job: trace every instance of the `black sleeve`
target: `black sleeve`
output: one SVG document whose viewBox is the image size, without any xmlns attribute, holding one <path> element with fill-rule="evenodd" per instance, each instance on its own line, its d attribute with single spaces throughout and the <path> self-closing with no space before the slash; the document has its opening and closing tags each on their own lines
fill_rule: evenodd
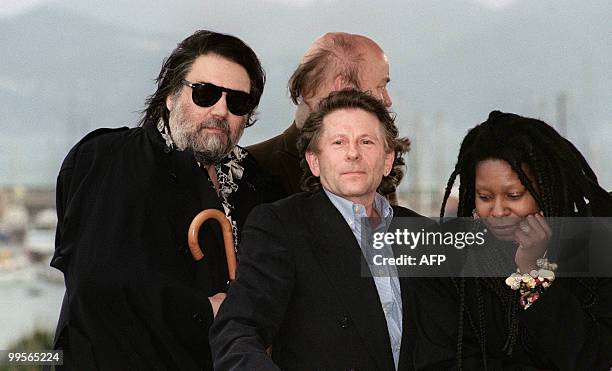
<svg viewBox="0 0 612 371">
<path fill-rule="evenodd" d="M 609 370 L 612 365 L 612 279 L 594 279 L 559 279 L 551 285 L 533 305 L 526 310 L 521 309 L 520 321 L 527 329 L 531 339 L 537 347 L 543 351 L 543 355 L 554 363 L 555 367 L 561 370 Z M 595 285 L 589 285 L 589 281 L 595 281 Z M 589 301 L 584 302 L 583 297 Z"/>
<path fill-rule="evenodd" d="M 459 291 L 461 285 L 465 285 L 464 289 L 469 290 L 470 279 L 465 280 L 446 278 L 425 278 L 417 280 L 418 284 L 415 291 L 416 296 L 413 300 L 417 327 L 417 338 L 414 356 L 414 365 L 416 371 L 460 370 L 485 370 L 484 363 L 481 349 L 475 331 L 470 323 L 467 305 L 463 313 L 459 313 L 460 302 Z M 486 356 L 487 370 L 528 370 L 521 366 L 504 364 L 504 360 Z M 459 317 L 462 318 L 461 346 L 459 346 Z M 459 368 L 459 351 L 461 359 L 461 368 Z"/>
<path fill-rule="evenodd" d="M 476 332 L 470 320 L 469 305 L 465 304 L 465 310 L 460 314 L 460 298 L 459 294 L 462 284 L 465 291 L 471 290 L 474 281 L 470 279 L 450 278 L 424 278 L 418 280 L 413 300 L 417 329 L 417 338 L 414 359 L 415 370 L 419 371 L 458 370 L 485 370 L 483 355 Z M 487 370 L 516 370 L 522 367 L 515 364 L 506 364 L 502 359 L 486 356 Z M 461 340 L 459 343 L 459 327 L 462 328 Z M 461 368 L 459 368 L 459 357 L 461 357 Z M 460 317 L 463 324 L 459 324 Z"/>
<path fill-rule="evenodd" d="M 66 268 L 66 260 L 61 257 L 63 255 L 62 246 L 63 239 L 62 239 L 65 226 L 64 216 L 71 196 L 71 191 L 72 175 L 75 158 L 75 152 L 73 149 L 67 156 L 64 161 L 57 177 L 56 188 L 56 202 L 57 222 L 55 238 L 55 247 L 56 253 L 51 263 L 52 266 L 64 272 Z"/>
<path fill-rule="evenodd" d="M 64 174 L 69 171 L 66 170 L 61 172 L 58 176 L 56 186 L 56 201 L 57 223 L 55 237 L 55 249 L 58 250 L 62 243 L 63 219 L 65 211 L 66 199 L 66 191 L 65 182 L 63 179 Z M 55 266 L 62 271 L 66 268 L 61 265 Z"/>
<path fill-rule="evenodd" d="M 254 209 L 249 216 L 242 234 L 242 242 L 239 254 L 239 263 L 236 280 L 230 285 L 228 294 L 210 331 L 210 340 L 215 370 L 279 370 L 266 352 L 266 348 L 270 346 L 283 320 L 294 284 L 295 265 L 290 248 L 290 239 L 283 227 L 283 222 L 274 212 L 271 205 L 263 205 Z"/>
<path fill-rule="evenodd" d="M 450 370 L 457 369 L 457 351 L 459 320 L 459 299 L 456 288 L 456 283 L 450 278 L 422 278 L 413 280 L 415 296 L 411 301 L 412 306 L 415 316 L 417 331 L 417 338 L 414 359 L 415 370 Z M 469 339 L 462 341 L 462 351 L 463 359 L 467 358 L 480 359 L 479 349 L 471 331 L 465 331 L 466 324 L 464 324 L 464 337 Z"/>
<path fill-rule="evenodd" d="M 526 310 L 519 309 L 519 322 L 527 329 L 531 348 L 538 353 L 535 357 L 553 364 L 555 369 L 564 370 L 608 370 L 612 364 L 612 279 L 584 279 L 584 286 L 576 279 L 558 279 L 542 294 L 541 298 Z M 457 369 L 459 310 L 458 279 L 454 282 L 450 279 L 422 279 L 413 302 L 417 327 L 417 343 L 415 353 L 415 370 Z M 463 314 L 463 333 L 461 347 L 463 369 L 484 369 L 483 358 L 475 331 L 470 324 L 467 309 Z M 487 355 L 486 360 L 489 369 L 509 370 L 521 367 L 513 363 L 506 365 L 504 360 Z M 596 282 L 589 287 L 588 280 Z"/>
<path fill-rule="evenodd" d="M 124 127 L 115 129 L 102 128 L 93 131 L 88 134 L 72 147 L 62 163 L 57 179 L 56 186 L 56 207 L 58 219 L 56 228 L 55 245 L 55 252 L 50 265 L 55 268 L 65 273 L 68 268 L 68 257 L 71 252 L 70 241 L 66 243 L 64 236 L 67 226 L 66 220 L 70 207 L 72 201 L 75 205 L 72 209 L 77 209 L 77 216 L 80 208 L 87 210 L 87 206 L 82 203 L 87 200 L 81 198 L 73 202 L 75 195 L 82 186 L 97 155 L 90 144 L 92 140 L 109 133 L 114 133 L 127 132 L 128 128 Z M 104 148 L 110 147 L 109 143 L 105 142 Z"/>
</svg>

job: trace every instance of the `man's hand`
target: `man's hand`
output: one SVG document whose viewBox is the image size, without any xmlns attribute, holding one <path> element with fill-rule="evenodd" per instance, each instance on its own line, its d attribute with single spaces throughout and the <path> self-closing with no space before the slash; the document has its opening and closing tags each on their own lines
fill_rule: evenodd
<svg viewBox="0 0 612 371">
<path fill-rule="evenodd" d="M 220 307 L 226 297 L 226 293 L 218 293 L 208 298 L 211 304 L 213 312 L 213 316 L 216 317 Z"/>
</svg>

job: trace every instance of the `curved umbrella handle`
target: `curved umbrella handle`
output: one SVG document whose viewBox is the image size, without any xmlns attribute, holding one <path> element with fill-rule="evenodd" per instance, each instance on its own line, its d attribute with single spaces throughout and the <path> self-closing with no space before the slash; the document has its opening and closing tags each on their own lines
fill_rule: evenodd
<svg viewBox="0 0 612 371">
<path fill-rule="evenodd" d="M 205 221 L 212 218 L 218 221 L 222 229 L 223 234 L 224 246 L 226 255 L 229 278 L 230 281 L 235 280 L 236 268 L 236 254 L 234 248 L 232 228 L 229 221 L 222 211 L 215 209 L 206 209 L 197 214 L 191 223 L 188 233 L 188 242 L 191 253 L 194 259 L 198 261 L 204 258 L 204 255 L 199 245 L 198 238 L 200 227 Z"/>
</svg>

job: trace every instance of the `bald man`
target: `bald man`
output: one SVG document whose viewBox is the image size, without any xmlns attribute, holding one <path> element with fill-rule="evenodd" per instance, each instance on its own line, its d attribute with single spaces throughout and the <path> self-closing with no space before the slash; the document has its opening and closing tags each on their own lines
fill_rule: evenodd
<svg viewBox="0 0 612 371">
<path fill-rule="evenodd" d="M 263 142 L 246 148 L 252 154 L 260 165 L 276 178 L 286 196 L 303 191 L 300 186 L 303 173 L 296 147 L 296 140 L 300 130 L 309 114 L 316 109 L 320 101 L 332 92 L 348 88 L 354 88 L 367 92 L 381 101 L 387 109 L 393 104 L 386 87 L 390 81 L 389 72 L 389 64 L 383 50 L 372 40 L 364 36 L 339 32 L 332 32 L 319 37 L 306 52 L 301 62 L 289 80 L 289 89 L 292 101 L 297 105 L 293 122 L 282 134 Z M 379 193 L 387 196 L 392 204 L 396 204 L 395 189 L 379 188 Z M 403 160 L 399 159 L 394 164 L 394 172 L 398 177 L 398 184 L 403 174 Z"/>
</svg>

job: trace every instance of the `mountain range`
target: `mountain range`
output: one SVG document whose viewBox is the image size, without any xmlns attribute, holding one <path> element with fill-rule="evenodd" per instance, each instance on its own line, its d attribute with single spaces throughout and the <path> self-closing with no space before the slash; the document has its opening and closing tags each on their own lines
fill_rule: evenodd
<svg viewBox="0 0 612 371">
<path fill-rule="evenodd" d="M 0 138 L 0 184 L 52 184 L 64 154 L 83 134 L 97 127 L 134 126 L 146 96 L 154 91 L 153 81 L 164 58 L 179 41 L 195 29 L 204 28 L 235 34 L 249 43 L 260 56 L 269 78 L 259 110 L 259 122 L 245 133 L 242 144 L 257 142 L 280 132 L 291 122 L 293 108 L 286 91 L 286 81 L 313 39 L 327 31 L 341 30 L 369 35 L 384 48 L 392 66 L 390 89 L 402 134 L 413 138 L 406 187 L 417 186 L 410 173 L 417 174 L 422 187 L 438 187 L 453 166 L 459 143 L 468 128 L 484 120 L 490 110 L 499 109 L 543 118 L 553 124 L 558 122 L 557 100 L 566 96 L 567 135 L 586 154 L 607 188 L 612 188 L 612 174 L 605 165 L 612 160 L 612 42 L 612 4 L 607 0 L 544 0 L 535 2 L 517 0 L 504 9 L 492 9 L 472 1 L 419 0 L 403 1 L 327 0 L 314 2 L 260 1 L 159 1 L 105 2 L 68 0 L 61 2 L 47 2 L 24 13 L 0 19 L 0 111 L 2 134 Z"/>
</svg>

